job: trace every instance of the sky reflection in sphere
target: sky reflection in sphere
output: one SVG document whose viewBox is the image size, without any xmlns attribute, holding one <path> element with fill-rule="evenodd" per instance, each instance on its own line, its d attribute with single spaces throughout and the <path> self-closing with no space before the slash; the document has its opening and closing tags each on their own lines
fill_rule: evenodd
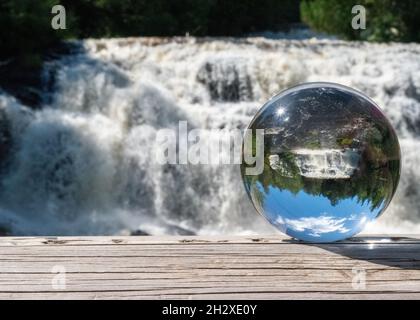
<svg viewBox="0 0 420 320">
<path fill-rule="evenodd" d="M 297 86 L 280 93 L 265 104 L 250 123 L 248 129 L 253 135 L 254 129 L 264 129 L 264 168 L 262 174 L 252 175 L 245 175 L 245 168 L 249 165 L 242 161 L 241 170 L 246 190 L 257 211 L 278 229 L 292 237 L 302 240 L 314 242 L 328 242 L 340 240 L 350 237 L 361 231 L 366 224 L 376 218 L 386 209 L 396 190 L 400 174 L 400 148 L 396 134 L 389 122 L 372 100 L 351 88 L 329 83 L 310 83 Z M 244 147 L 243 154 L 248 151 Z"/>
</svg>

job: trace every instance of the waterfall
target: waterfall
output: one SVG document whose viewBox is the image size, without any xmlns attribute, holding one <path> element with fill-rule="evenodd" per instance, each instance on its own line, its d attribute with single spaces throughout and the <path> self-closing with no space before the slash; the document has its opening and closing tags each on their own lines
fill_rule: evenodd
<svg viewBox="0 0 420 320">
<path fill-rule="evenodd" d="M 135 231 L 151 234 L 243 234 L 270 233 L 274 230 L 258 215 L 246 197 L 240 177 L 238 165 L 215 164 L 203 165 L 157 164 L 152 157 L 157 130 L 177 128 L 179 121 L 187 121 L 190 129 L 244 129 L 260 106 L 274 94 L 295 84 L 307 81 L 332 81 L 353 87 L 366 93 L 382 107 L 399 134 L 403 158 L 403 171 L 399 189 L 393 202 L 378 223 L 370 229 L 376 232 L 408 232 L 420 229 L 420 175 L 416 169 L 420 156 L 417 151 L 420 146 L 420 44 L 375 44 L 355 43 L 333 40 L 269 40 L 261 38 L 227 39 L 199 39 L 187 37 L 170 39 L 142 38 L 87 40 L 76 42 L 79 52 L 45 63 L 43 75 L 46 84 L 43 107 L 37 111 L 21 104 L 14 98 L 0 91 L 0 232 L 18 235 L 79 235 L 126 234 Z M 328 168 L 328 157 L 340 157 L 341 166 L 333 169 L 335 176 L 348 176 L 352 173 L 354 155 L 332 151 L 323 160 L 322 169 Z M 320 157 L 313 155 L 310 164 Z"/>
<path fill-rule="evenodd" d="M 296 164 L 302 176 L 310 178 L 321 179 L 346 179 L 351 177 L 357 167 L 360 157 L 358 150 L 350 148 L 344 150 L 326 149 L 310 150 L 312 149 L 299 149 L 293 150 L 293 153 L 296 157 Z"/>
</svg>

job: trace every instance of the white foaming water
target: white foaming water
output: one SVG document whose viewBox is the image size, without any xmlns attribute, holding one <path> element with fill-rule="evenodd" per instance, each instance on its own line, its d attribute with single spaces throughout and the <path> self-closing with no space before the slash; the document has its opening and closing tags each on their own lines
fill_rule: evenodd
<svg viewBox="0 0 420 320">
<path fill-rule="evenodd" d="M 180 121 L 187 120 L 189 127 L 202 129 L 245 128 L 254 114 L 267 99 L 285 88 L 307 81 L 333 81 L 356 88 L 373 98 L 383 109 L 397 130 L 402 147 L 403 165 L 399 190 L 390 206 L 378 222 L 368 228 L 369 232 L 415 232 L 420 230 L 420 207 L 419 174 L 416 168 L 419 161 L 420 131 L 420 45 L 351 43 L 334 40 L 265 40 L 261 38 L 235 39 L 198 39 L 192 38 L 152 39 L 129 39 L 87 40 L 79 43 L 85 51 L 45 64 L 46 83 L 54 82 L 54 87 L 45 94 L 45 104 L 41 110 L 34 111 L 18 103 L 14 98 L 0 93 L 0 120 L 10 136 L 8 155 L 0 158 L 5 169 L 0 172 L 0 227 L 16 235 L 120 234 L 139 229 L 150 234 L 239 234 L 272 233 L 273 229 L 256 213 L 245 194 L 237 165 L 158 165 L 152 157 L 157 129 L 175 129 Z"/>
<path fill-rule="evenodd" d="M 357 149 L 348 149 L 344 150 L 326 149 L 317 150 L 305 149 L 297 149 L 292 151 L 296 156 L 296 163 L 301 175 L 309 178 L 320 179 L 346 179 L 351 177 L 357 166 L 360 157 Z"/>
</svg>

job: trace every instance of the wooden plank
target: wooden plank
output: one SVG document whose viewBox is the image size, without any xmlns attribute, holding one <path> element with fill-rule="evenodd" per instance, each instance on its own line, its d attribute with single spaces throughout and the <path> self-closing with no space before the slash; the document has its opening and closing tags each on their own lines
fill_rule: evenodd
<svg viewBox="0 0 420 320">
<path fill-rule="evenodd" d="M 147 236 L 133 237 L 60 237 L 56 238 L 28 237 L 21 238 L 11 237 L 0 238 L 0 299 L 218 299 L 355 299 L 407 299 L 420 298 L 420 235 L 389 236 L 385 235 L 359 237 L 332 244 L 307 244 L 281 236 L 263 237 L 154 237 Z"/>
</svg>

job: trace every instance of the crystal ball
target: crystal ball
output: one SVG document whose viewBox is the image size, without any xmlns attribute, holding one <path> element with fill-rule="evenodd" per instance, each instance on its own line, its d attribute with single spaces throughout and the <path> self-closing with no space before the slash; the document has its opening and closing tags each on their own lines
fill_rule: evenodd
<svg viewBox="0 0 420 320">
<path fill-rule="evenodd" d="M 365 225 L 378 217 L 388 206 L 396 190 L 400 174 L 400 147 L 396 133 L 388 120 L 376 104 L 367 96 L 351 88 L 331 83 L 307 83 L 286 90 L 270 99 L 257 113 L 246 130 L 242 151 L 241 173 L 246 190 L 256 210 L 279 230 L 296 239 L 312 242 L 329 242 L 341 240 L 353 236 L 362 230 Z"/>
</svg>

